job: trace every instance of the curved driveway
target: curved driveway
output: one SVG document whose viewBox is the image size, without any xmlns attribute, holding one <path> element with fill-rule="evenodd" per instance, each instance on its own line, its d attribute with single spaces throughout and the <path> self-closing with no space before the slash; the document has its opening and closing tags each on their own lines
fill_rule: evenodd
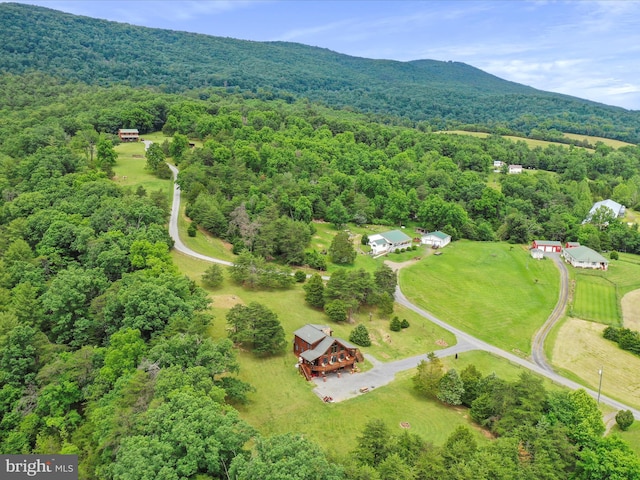
<svg viewBox="0 0 640 480">
<path fill-rule="evenodd" d="M 447 324 L 430 313 L 411 303 L 404 295 L 399 286 L 396 287 L 395 301 L 454 334 L 457 340 L 457 345 L 434 352 L 439 358 L 471 350 L 482 350 L 493 354 L 548 378 L 554 382 L 572 389 L 584 388 L 593 398 L 598 398 L 598 393 L 560 375 L 553 371 L 544 358 L 543 345 L 546 335 L 555 321 L 559 318 L 565 306 L 568 293 L 568 284 L 566 268 L 560 259 L 553 257 L 561 272 L 561 292 L 559 300 L 554 311 L 535 337 L 533 350 L 539 350 L 540 356 L 534 355 L 534 363 L 489 344 Z M 316 379 L 317 387 L 313 390 L 321 398 L 332 397 L 334 401 L 341 401 L 362 394 L 359 389 L 364 388 L 372 389 L 388 384 L 394 379 L 396 373 L 414 368 L 422 359 L 426 360 L 426 354 L 390 362 L 382 363 L 370 356 L 365 357 L 373 364 L 373 368 L 366 372 L 356 374 L 348 381 L 333 375 L 327 377 L 326 383 Z M 178 218 L 180 210 L 180 190 L 178 184 L 174 182 L 174 192 L 168 232 L 174 241 L 174 247 L 177 251 L 201 260 L 231 266 L 232 262 L 216 259 L 191 250 L 180 240 L 178 228 Z M 618 410 L 631 410 L 635 418 L 640 420 L 640 410 L 632 408 L 604 395 L 600 395 L 600 401 Z M 178 170 L 174 165 L 169 165 L 176 180 Z"/>
</svg>

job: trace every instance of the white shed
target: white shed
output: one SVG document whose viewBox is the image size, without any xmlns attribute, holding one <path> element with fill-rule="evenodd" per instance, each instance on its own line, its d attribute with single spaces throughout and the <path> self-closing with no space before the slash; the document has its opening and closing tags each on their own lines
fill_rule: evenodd
<svg viewBox="0 0 640 480">
<path fill-rule="evenodd" d="M 447 234 L 440 231 L 436 231 L 425 234 L 421 238 L 421 243 L 426 245 L 430 245 L 435 248 L 442 248 L 447 245 L 451 242 L 451 236 Z"/>
</svg>

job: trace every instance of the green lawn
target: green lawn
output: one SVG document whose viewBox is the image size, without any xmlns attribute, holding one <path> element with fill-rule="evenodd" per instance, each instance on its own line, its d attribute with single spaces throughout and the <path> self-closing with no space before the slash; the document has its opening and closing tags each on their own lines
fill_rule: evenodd
<svg viewBox="0 0 640 480">
<path fill-rule="evenodd" d="M 140 186 L 144 188 L 148 194 L 155 191 L 162 190 L 168 195 L 170 201 L 173 194 L 173 181 L 160 179 L 145 170 L 146 162 L 144 144 L 140 142 L 129 142 L 116 145 L 115 150 L 118 154 L 118 160 L 114 168 L 114 182 L 126 188 L 129 187 L 134 190 Z"/>
<path fill-rule="evenodd" d="M 570 315 L 576 317 L 587 320 L 596 321 L 601 323 L 617 325 L 621 323 L 621 313 L 619 309 L 619 304 L 616 295 L 616 286 L 609 280 L 603 277 L 576 273 L 576 280 L 574 297 L 572 306 L 570 310 Z"/>
<path fill-rule="evenodd" d="M 622 317 L 621 308 L 621 299 L 626 293 L 640 288 L 640 258 L 636 255 L 621 253 L 619 260 L 610 261 L 608 271 L 577 269 L 569 268 L 571 276 L 575 281 L 576 289 L 574 298 L 569 310 L 573 316 L 607 324 L 620 325 Z"/>
<path fill-rule="evenodd" d="M 440 256 L 431 255 L 400 272 L 400 283 L 406 296 L 415 303 L 449 323 L 503 349 L 525 355 L 530 353 L 531 340 L 535 332 L 544 322 L 555 306 L 558 296 L 559 272 L 551 260 L 532 260 L 526 247 L 497 243 L 486 243 L 458 241 L 446 247 Z"/>
<path fill-rule="evenodd" d="M 627 442 L 637 455 L 640 455 L 640 421 L 636 420 L 629 429 L 625 432 L 621 431 L 616 424 L 611 431 L 612 434 L 618 435 Z"/>
<path fill-rule="evenodd" d="M 256 359 L 245 353 L 241 356 L 242 370 L 241 377 L 257 388 L 248 405 L 238 407 L 244 419 L 256 427 L 262 434 L 270 435 L 288 432 L 298 432 L 315 441 L 332 454 L 344 454 L 353 448 L 355 439 L 369 420 L 383 419 L 395 434 L 401 432 L 400 422 L 410 422 L 412 432 L 440 446 L 458 425 L 464 424 L 476 431 L 478 440 L 482 442 L 487 440 L 470 421 L 467 409 L 446 407 L 439 402 L 423 398 L 415 393 L 412 387 L 411 377 L 416 373 L 413 369 L 399 374 L 395 381 L 383 387 L 349 400 L 333 404 L 323 404 L 312 391 L 313 385 L 303 380 L 294 369 L 294 357 L 288 355 L 271 359 Z M 469 352 L 459 356 L 459 360 L 445 359 L 445 367 L 461 370 L 471 363 L 475 364 L 484 375 L 494 372 L 501 378 L 514 381 L 524 369 L 484 352 Z M 546 382 L 547 388 L 556 388 Z"/>
</svg>

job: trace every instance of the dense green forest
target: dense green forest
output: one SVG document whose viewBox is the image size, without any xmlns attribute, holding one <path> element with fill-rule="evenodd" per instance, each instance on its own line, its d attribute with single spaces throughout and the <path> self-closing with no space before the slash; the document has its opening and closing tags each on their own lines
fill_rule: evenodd
<svg viewBox="0 0 640 480">
<path fill-rule="evenodd" d="M 470 368 L 462 372 L 426 372 L 438 376 L 440 402 L 465 405 L 473 419 L 496 439 L 480 447 L 468 429 L 456 429 L 442 447 L 428 444 L 417 434 L 393 435 L 383 423 L 373 420 L 354 435 L 354 451 L 329 459 L 317 445 L 295 434 L 264 438 L 236 411 L 251 394 L 251 386 L 239 381 L 236 351 L 230 339 L 212 339 L 207 332 L 212 321 L 205 292 L 178 271 L 169 254 L 172 244 L 165 227 L 169 203 L 164 191 L 124 190 L 109 178 L 117 158 L 113 150 L 117 128 L 129 126 L 148 132 L 161 129 L 173 139 L 146 157 L 150 170 L 164 176 L 160 160 L 168 155 L 180 168 L 179 180 L 190 216 L 202 227 L 232 242 L 241 268 L 244 257 L 268 265 L 300 265 L 319 257 L 308 245 L 314 221 L 398 224 L 405 223 L 444 229 L 458 238 L 526 242 L 535 236 L 578 241 L 599 248 L 640 251 L 638 230 L 614 219 L 596 225 L 580 223 L 595 199 L 612 197 L 630 206 L 639 205 L 639 147 L 610 148 L 600 143 L 594 150 L 560 146 L 535 149 L 494 136 L 484 139 L 374 122 L 369 116 L 330 108 L 307 101 L 266 100 L 211 87 L 185 96 L 126 86 L 90 86 L 34 73 L 0 76 L 0 401 L 0 443 L 3 453 L 76 453 L 80 460 L 80 477 L 107 479 L 206 478 L 431 479 L 492 478 L 557 479 L 640 478 L 640 461 L 618 437 L 602 437 L 604 427 L 596 403 L 582 391 L 552 394 L 528 374 L 511 383 Z M 520 163 L 535 170 L 512 176 L 492 173 L 493 159 Z M 415 381 L 419 394 L 434 394 L 421 383 L 420 370 Z M 190 148 L 188 139 L 200 139 L 202 147 Z"/>
<path fill-rule="evenodd" d="M 298 98 L 306 98 L 332 106 L 373 114 L 384 121 L 415 125 L 426 121 L 431 129 L 441 129 L 461 127 L 499 133 L 512 133 L 539 138 L 557 138 L 559 131 L 594 135 L 637 143 L 640 139 L 640 112 L 600 104 L 568 96 L 541 91 L 501 79 L 463 63 L 426 60 L 403 62 L 357 58 L 314 47 L 285 42 L 253 42 L 172 31 L 139 27 L 66 14 L 45 8 L 20 4 L 1 3 L 0 9 L 0 71 L 19 74 L 34 71 L 96 85 L 123 83 L 134 86 L 152 86 L 163 92 L 178 92 L 215 86 L 249 94 L 264 99 L 279 98 L 291 102 Z"/>
</svg>

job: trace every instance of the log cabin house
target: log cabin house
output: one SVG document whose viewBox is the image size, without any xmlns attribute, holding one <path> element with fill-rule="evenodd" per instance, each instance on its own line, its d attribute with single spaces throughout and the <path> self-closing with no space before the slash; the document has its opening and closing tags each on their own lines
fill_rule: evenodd
<svg viewBox="0 0 640 480">
<path fill-rule="evenodd" d="M 324 325 L 307 324 L 294 332 L 293 352 L 298 358 L 298 368 L 301 374 L 308 380 L 318 376 L 323 376 L 331 372 L 349 371 L 353 369 L 356 362 L 363 361 L 362 354 L 356 346 L 345 340 L 337 337 L 333 337 L 331 327 Z"/>
</svg>

